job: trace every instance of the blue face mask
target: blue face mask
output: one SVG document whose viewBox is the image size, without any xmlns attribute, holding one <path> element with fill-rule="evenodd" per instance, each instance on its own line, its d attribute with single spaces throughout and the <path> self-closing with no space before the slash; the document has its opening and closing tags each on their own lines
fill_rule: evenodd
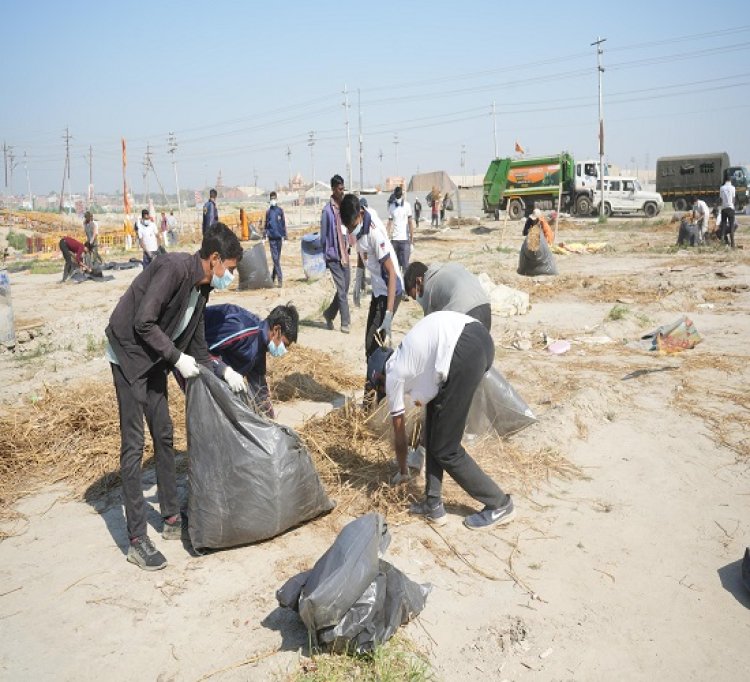
<svg viewBox="0 0 750 682">
<path fill-rule="evenodd" d="M 287 350 L 283 341 L 282 341 L 277 345 L 272 339 L 268 345 L 268 350 L 272 357 L 281 357 L 286 354 Z"/>
<path fill-rule="evenodd" d="M 229 270 L 229 268 L 225 268 L 224 274 L 219 278 L 215 273 L 212 277 L 211 284 L 213 288 L 220 289 L 226 289 L 232 282 L 234 278 L 234 273 Z"/>
</svg>

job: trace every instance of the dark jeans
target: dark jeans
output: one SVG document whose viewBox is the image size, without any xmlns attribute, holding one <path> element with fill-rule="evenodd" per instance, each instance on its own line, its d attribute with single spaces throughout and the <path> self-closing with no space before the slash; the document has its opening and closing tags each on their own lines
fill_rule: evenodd
<svg viewBox="0 0 750 682">
<path fill-rule="evenodd" d="M 393 240 L 392 243 L 402 275 L 404 274 L 409 264 L 411 248 L 410 240 Z"/>
<path fill-rule="evenodd" d="M 281 286 L 283 277 L 280 262 L 282 246 L 282 239 L 270 238 L 268 240 L 273 265 L 272 274 L 272 280 L 273 282 L 277 276 Z"/>
<path fill-rule="evenodd" d="M 369 358 L 378 347 L 375 337 L 375 333 L 382 323 L 387 309 L 387 296 L 381 296 L 375 297 L 371 297 L 366 326 L 365 342 L 366 358 Z M 400 301 L 397 295 L 394 301 L 394 317 L 398 308 Z"/>
<path fill-rule="evenodd" d="M 461 443 L 471 402 L 475 391 L 485 373 L 492 365 L 494 357 L 494 345 L 489 333 L 483 326 L 472 322 L 466 325 L 455 347 L 447 379 L 433 399 L 427 404 L 425 425 L 426 475 L 425 495 L 431 504 L 441 499 L 443 472 L 447 472 L 469 495 L 491 509 L 499 508 L 507 502 L 508 497 L 465 451 Z"/>
<path fill-rule="evenodd" d="M 431 215 L 431 226 L 439 226 L 439 221 L 438 223 L 439 218 L 439 214 L 433 212 Z"/>
<path fill-rule="evenodd" d="M 489 303 L 486 303 L 476 307 L 468 311 L 466 314 L 480 322 L 487 330 L 489 333 L 491 330 L 491 324 L 492 320 L 491 307 Z"/>
<path fill-rule="evenodd" d="M 59 247 L 63 255 L 65 262 L 64 270 L 62 278 L 63 283 L 74 273 L 78 267 L 75 258 L 64 240 L 59 241 Z"/>
<path fill-rule="evenodd" d="M 160 514 L 165 518 L 180 513 L 176 482 L 175 459 L 173 444 L 173 427 L 168 407 L 167 382 L 168 373 L 163 366 L 157 366 L 147 375 L 130 385 L 118 365 L 111 364 L 119 411 L 121 438 L 120 462 L 123 494 L 128 534 L 131 539 L 147 534 L 146 514 L 141 479 L 144 442 L 144 414 L 153 441 L 154 447 Z"/>
<path fill-rule="evenodd" d="M 342 326 L 350 326 L 350 313 L 348 299 L 348 293 L 350 281 L 350 269 L 348 265 L 344 266 L 339 262 L 335 261 L 331 261 L 326 263 L 327 268 L 331 274 L 336 288 L 336 292 L 329 306 L 324 313 L 324 317 L 331 322 L 335 319 L 336 315 L 340 313 Z"/>
<path fill-rule="evenodd" d="M 719 234 L 720 240 L 729 244 L 731 244 L 732 249 L 735 247 L 734 238 L 734 233 L 736 229 L 735 216 L 735 210 L 732 208 L 723 208 L 721 211 L 721 220 Z"/>
<path fill-rule="evenodd" d="M 149 265 L 158 254 L 158 251 L 151 251 L 151 252 L 144 250 L 143 253 L 142 263 L 144 269 Z"/>
</svg>

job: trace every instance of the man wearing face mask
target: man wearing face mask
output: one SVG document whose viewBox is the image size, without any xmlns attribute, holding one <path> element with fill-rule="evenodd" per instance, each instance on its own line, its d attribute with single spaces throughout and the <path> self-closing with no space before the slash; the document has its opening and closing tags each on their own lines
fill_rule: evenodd
<svg viewBox="0 0 750 682">
<path fill-rule="evenodd" d="M 282 241 L 287 239 L 287 234 L 285 220 L 285 215 L 283 209 L 277 205 L 277 193 L 274 191 L 269 194 L 270 205 L 266 212 L 265 217 L 263 233 L 263 238 L 268 240 L 273 264 L 272 277 L 272 282 L 278 277 L 279 288 L 282 288 L 283 278 L 280 262 L 282 246 Z"/>
<path fill-rule="evenodd" d="M 384 226 L 375 213 L 366 207 L 362 207 L 359 198 L 353 194 L 348 194 L 343 197 L 340 208 L 342 221 L 350 235 L 356 239 L 358 261 L 354 291 L 354 303 L 359 306 L 361 285 L 364 280 L 365 261 L 371 276 L 372 294 L 366 327 L 365 342 L 366 357 L 368 358 L 379 347 L 374 335 L 379 332 L 383 339 L 390 340 L 392 320 L 404 291 L 402 277 L 394 248 L 388 237 Z"/>
<path fill-rule="evenodd" d="M 438 311 L 447 310 L 465 314 L 481 322 L 487 330 L 491 331 L 491 308 L 489 299 L 477 277 L 459 263 L 434 263 L 428 268 L 423 262 L 415 261 L 409 265 L 403 277 L 407 294 L 421 305 L 425 315 Z"/>
<path fill-rule="evenodd" d="M 244 389 L 243 378 L 229 366 L 211 359 L 205 340 L 204 311 L 212 288 L 224 289 L 232 282 L 235 268 L 244 253 L 235 234 L 221 222 L 206 230 L 199 252 L 193 253 L 167 253 L 156 259 L 135 278 L 114 309 L 105 332 L 108 340 L 106 356 L 110 363 L 117 397 L 121 435 L 120 461 L 123 494 L 129 540 L 127 560 L 146 570 L 159 570 L 168 564 L 147 535 L 146 512 L 142 490 L 141 475 L 144 441 L 144 416 L 149 427 L 154 447 L 160 513 L 164 521 L 162 537 L 169 540 L 181 540 L 182 524 L 177 493 L 173 440 L 173 427 L 168 408 L 167 381 L 168 373 L 175 368 L 187 381 L 199 375 L 201 364 L 225 379 L 232 389 L 238 391 Z"/>
<path fill-rule="evenodd" d="M 249 396 L 259 411 L 270 418 L 275 417 L 270 398 L 266 375 L 266 352 L 275 358 L 285 355 L 289 346 L 297 341 L 299 318 L 297 309 L 289 303 L 274 308 L 265 320 L 237 305 L 227 304 L 208 306 L 205 312 L 205 331 L 209 352 L 247 379 Z"/>
<path fill-rule="evenodd" d="M 397 256 L 399 265 L 403 273 L 408 268 L 413 242 L 414 223 L 411 205 L 404 197 L 402 187 L 398 185 L 394 192 L 394 201 L 388 206 L 388 233 Z"/>
</svg>

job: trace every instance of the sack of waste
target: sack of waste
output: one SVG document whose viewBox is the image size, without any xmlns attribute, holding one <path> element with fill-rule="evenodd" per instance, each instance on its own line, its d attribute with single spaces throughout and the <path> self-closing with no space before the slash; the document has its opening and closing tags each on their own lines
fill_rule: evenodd
<svg viewBox="0 0 750 682">
<path fill-rule="evenodd" d="M 671 354 L 694 348 L 702 339 L 691 319 L 686 316 L 683 316 L 671 324 L 662 326 L 640 338 L 644 340 L 651 340 L 651 345 L 650 350 L 657 350 L 661 353 Z"/>
<path fill-rule="evenodd" d="M 296 432 L 258 415 L 221 380 L 203 367 L 199 376 L 187 382 L 186 412 L 189 470 L 188 526 L 191 542 L 195 548 L 225 548 L 270 538 L 332 509 L 335 505 L 326 495 L 310 455 Z"/>
<path fill-rule="evenodd" d="M 286 582 L 276 593 L 279 605 L 297 611 L 307 628 L 314 646 L 340 653 L 360 654 L 371 652 L 375 647 L 389 640 L 401 624 L 405 624 L 423 610 L 432 585 L 415 583 L 395 567 L 381 558 L 390 543 L 390 538 L 385 521 L 380 514 L 373 512 L 352 521 L 343 528 L 331 547 L 320 557 L 311 570 L 298 574 Z"/>
<path fill-rule="evenodd" d="M 529 310 L 529 294 L 525 292 L 500 284 L 494 283 L 490 277 L 485 273 L 481 273 L 478 277 L 479 282 L 490 300 L 492 314 L 502 317 L 507 317 L 526 314 Z"/>
<path fill-rule="evenodd" d="M 265 288 L 271 288 L 273 285 L 266 255 L 264 243 L 259 243 L 254 246 L 244 251 L 243 257 L 237 267 L 239 275 L 239 290 L 245 290 Z"/>
<path fill-rule="evenodd" d="M 557 275 L 558 272 L 553 254 L 540 227 L 537 225 L 530 228 L 529 232 L 522 245 L 519 255 L 519 264 L 516 272 L 520 275 L 532 277 L 544 275 Z"/>
<path fill-rule="evenodd" d="M 485 435 L 494 430 L 501 437 L 517 432 L 535 422 L 536 419 L 532 411 L 511 385 L 496 368 L 492 367 L 484 376 L 474 394 L 467 419 L 465 434 L 471 437 L 477 437 Z"/>
<path fill-rule="evenodd" d="M 312 234 L 304 235 L 301 240 L 301 245 L 302 265 L 305 275 L 308 280 L 314 280 L 318 279 L 324 275 L 326 271 L 325 260 L 318 232 Z"/>
</svg>

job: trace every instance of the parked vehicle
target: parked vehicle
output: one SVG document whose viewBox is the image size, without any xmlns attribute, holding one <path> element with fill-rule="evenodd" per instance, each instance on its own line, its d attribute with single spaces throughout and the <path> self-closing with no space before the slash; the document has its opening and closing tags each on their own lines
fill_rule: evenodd
<svg viewBox="0 0 750 682">
<path fill-rule="evenodd" d="M 484 179 L 483 208 L 485 213 L 499 219 L 499 212 L 506 209 L 509 219 L 516 220 L 521 218 L 533 208 L 545 210 L 557 209 L 559 196 L 561 210 L 572 214 L 586 216 L 591 215 L 598 176 L 598 162 L 591 160 L 576 163 L 569 153 L 563 152 L 557 155 L 524 159 L 496 158 L 491 161 Z"/>
<path fill-rule="evenodd" d="M 720 153 L 657 158 L 656 173 L 656 189 L 662 196 L 665 201 L 670 201 L 677 211 L 686 211 L 696 197 L 702 199 L 711 207 L 720 203 L 719 190 L 728 175 L 736 189 L 737 208 L 741 210 L 748 202 L 748 182 L 750 178 L 746 167 L 730 165 L 729 155 L 725 152 Z"/>
<path fill-rule="evenodd" d="M 630 214 L 642 212 L 649 218 L 656 216 L 663 209 L 664 201 L 660 193 L 643 190 L 637 178 L 621 176 L 604 176 L 604 215 L 609 216 L 615 214 Z M 600 213 L 601 199 L 598 191 L 595 200 L 595 210 Z"/>
</svg>

